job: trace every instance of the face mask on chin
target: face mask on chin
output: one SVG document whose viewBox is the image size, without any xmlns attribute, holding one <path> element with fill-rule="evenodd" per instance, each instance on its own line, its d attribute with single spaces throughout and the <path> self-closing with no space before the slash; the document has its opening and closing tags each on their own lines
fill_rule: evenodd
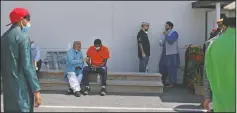
<svg viewBox="0 0 237 113">
<path fill-rule="evenodd" d="M 144 30 L 146 34 L 148 33 L 148 29 L 146 29 Z"/>
</svg>

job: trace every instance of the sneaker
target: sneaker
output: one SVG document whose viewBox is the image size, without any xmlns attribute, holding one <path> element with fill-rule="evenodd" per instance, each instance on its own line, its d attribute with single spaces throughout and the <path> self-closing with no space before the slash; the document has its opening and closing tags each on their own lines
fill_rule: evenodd
<svg viewBox="0 0 237 113">
<path fill-rule="evenodd" d="M 88 95 L 90 90 L 89 86 L 86 86 L 84 91 L 84 95 Z"/>
<path fill-rule="evenodd" d="M 67 91 L 68 96 L 69 95 L 73 94 L 73 91 L 70 87 Z"/>
<path fill-rule="evenodd" d="M 165 87 L 169 88 L 173 88 L 175 86 L 171 84 L 170 84 Z"/>
<path fill-rule="evenodd" d="M 101 96 L 105 96 L 106 94 L 106 88 L 102 86 L 101 92 Z"/>
<path fill-rule="evenodd" d="M 77 91 L 73 94 L 77 97 L 80 97 L 81 95 L 79 91 Z"/>
</svg>

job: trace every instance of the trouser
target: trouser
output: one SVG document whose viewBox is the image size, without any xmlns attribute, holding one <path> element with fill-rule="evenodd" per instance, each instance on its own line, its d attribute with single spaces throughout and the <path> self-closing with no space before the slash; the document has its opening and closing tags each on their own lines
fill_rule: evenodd
<svg viewBox="0 0 237 113">
<path fill-rule="evenodd" d="M 159 72 L 162 76 L 162 82 L 165 86 L 166 84 L 166 82 L 168 74 L 167 65 L 166 66 L 167 62 L 166 64 L 167 60 L 167 59 L 164 51 L 163 51 L 160 58 L 159 65 Z"/>
<path fill-rule="evenodd" d="M 163 52 L 159 63 L 159 71 L 162 75 L 162 80 L 163 84 L 166 84 L 166 80 L 168 79 L 168 84 L 176 84 L 177 78 L 177 73 L 179 62 L 179 55 L 177 54 L 169 55 L 165 55 Z"/>
<path fill-rule="evenodd" d="M 83 83 L 85 86 L 89 86 L 89 74 L 95 72 L 93 73 L 98 73 L 101 77 L 101 84 L 102 86 L 106 86 L 107 74 L 107 68 L 105 67 L 96 68 L 96 70 L 92 70 L 90 67 L 86 66 L 83 68 Z"/>
<path fill-rule="evenodd" d="M 146 57 L 139 57 L 139 72 L 145 72 L 148 64 L 149 58 L 149 56 L 144 56 Z"/>
<path fill-rule="evenodd" d="M 36 73 L 39 80 L 39 73 L 41 68 L 42 62 L 41 58 L 37 63 L 36 65 L 37 65 L 38 70 L 36 70 Z"/>
<path fill-rule="evenodd" d="M 83 75 L 82 74 L 76 75 L 76 73 L 74 72 L 67 72 L 67 76 L 69 81 L 70 88 L 72 89 L 75 94 L 76 91 L 80 91 L 81 89 L 80 85 Z"/>
<path fill-rule="evenodd" d="M 167 59 L 167 70 L 168 74 L 167 72 L 168 76 L 168 80 L 169 84 L 176 84 L 177 80 L 177 76 L 178 66 L 178 59 L 179 61 L 177 54 L 172 54 L 174 55 L 166 55 Z"/>
</svg>

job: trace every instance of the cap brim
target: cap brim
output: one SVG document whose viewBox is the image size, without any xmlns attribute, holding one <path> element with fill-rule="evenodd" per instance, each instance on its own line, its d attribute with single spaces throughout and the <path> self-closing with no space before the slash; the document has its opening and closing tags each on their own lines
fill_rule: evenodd
<svg viewBox="0 0 237 113">
<path fill-rule="evenodd" d="M 219 22 L 223 22 L 223 18 L 221 19 L 220 19 L 216 22 L 218 23 Z"/>
</svg>

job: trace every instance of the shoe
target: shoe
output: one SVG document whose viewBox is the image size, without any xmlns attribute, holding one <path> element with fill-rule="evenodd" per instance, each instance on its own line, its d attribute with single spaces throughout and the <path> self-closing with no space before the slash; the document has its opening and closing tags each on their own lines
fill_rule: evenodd
<svg viewBox="0 0 237 113">
<path fill-rule="evenodd" d="M 102 87 L 101 92 L 101 96 L 105 96 L 106 94 L 106 88 L 104 87 Z"/>
<path fill-rule="evenodd" d="M 84 92 L 83 93 L 84 95 L 88 95 L 90 90 L 89 86 L 86 86 Z"/>
<path fill-rule="evenodd" d="M 68 96 L 69 95 L 72 95 L 73 93 L 73 91 L 70 87 L 67 91 Z"/>
<path fill-rule="evenodd" d="M 80 97 L 81 95 L 79 91 L 77 91 L 73 94 L 77 97 Z"/>
<path fill-rule="evenodd" d="M 165 87 L 169 88 L 173 88 L 175 86 L 171 84 L 170 84 Z"/>
</svg>

